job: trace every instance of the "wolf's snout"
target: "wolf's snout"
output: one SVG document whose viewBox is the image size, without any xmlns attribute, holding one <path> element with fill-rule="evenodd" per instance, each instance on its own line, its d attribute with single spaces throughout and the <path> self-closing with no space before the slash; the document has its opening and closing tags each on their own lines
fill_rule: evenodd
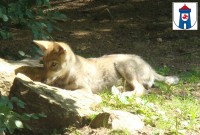
<svg viewBox="0 0 200 135">
<path fill-rule="evenodd" d="M 48 82 L 45 80 L 42 82 L 46 84 Z"/>
<path fill-rule="evenodd" d="M 47 80 L 43 78 L 41 81 L 41 82 L 46 84 L 47 82 Z"/>
</svg>

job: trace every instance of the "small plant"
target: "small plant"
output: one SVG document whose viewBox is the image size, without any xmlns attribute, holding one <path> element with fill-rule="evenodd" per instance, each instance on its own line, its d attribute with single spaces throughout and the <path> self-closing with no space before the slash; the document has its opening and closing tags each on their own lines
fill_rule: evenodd
<svg viewBox="0 0 200 135">
<path fill-rule="evenodd" d="M 170 72 L 170 68 L 165 65 L 163 67 L 158 69 L 158 73 L 162 75 L 166 75 Z"/>
<path fill-rule="evenodd" d="M 39 119 L 41 117 L 47 117 L 43 114 L 20 114 L 13 111 L 13 104 L 16 104 L 18 108 L 23 108 L 25 107 L 25 103 L 18 99 L 19 98 L 13 97 L 9 100 L 8 97 L 4 96 L 1 96 L 0 99 L 0 132 L 8 131 L 11 135 L 13 133 L 15 129 L 29 128 L 29 126 L 23 122 L 28 121 L 32 119 Z"/>
</svg>

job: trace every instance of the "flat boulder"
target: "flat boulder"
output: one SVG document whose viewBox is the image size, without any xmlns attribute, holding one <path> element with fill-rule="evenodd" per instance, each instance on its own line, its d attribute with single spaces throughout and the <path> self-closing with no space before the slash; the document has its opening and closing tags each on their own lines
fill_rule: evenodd
<svg viewBox="0 0 200 135">
<path fill-rule="evenodd" d="M 17 97 L 21 100 L 26 104 L 24 109 L 20 108 L 15 108 L 15 111 L 19 113 L 43 113 L 48 117 L 44 118 L 41 118 L 37 120 L 32 120 L 27 123 L 31 128 L 35 134 L 51 132 L 51 131 L 55 130 L 59 131 L 69 126 L 74 126 L 78 127 L 82 126 L 83 120 L 89 116 L 96 114 L 91 108 L 95 107 L 99 103 L 101 102 L 101 98 L 99 96 L 79 91 L 71 91 L 54 87 L 49 86 L 42 83 L 33 81 L 25 75 L 19 73 L 16 77 L 12 86 L 10 94 L 11 97 Z"/>
</svg>

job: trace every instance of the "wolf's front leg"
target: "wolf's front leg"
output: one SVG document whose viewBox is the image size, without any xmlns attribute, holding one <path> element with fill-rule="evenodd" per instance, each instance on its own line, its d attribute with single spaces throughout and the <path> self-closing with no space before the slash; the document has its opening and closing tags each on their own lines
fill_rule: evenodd
<svg viewBox="0 0 200 135">
<path fill-rule="evenodd" d="M 78 91 L 83 92 L 89 94 L 93 94 L 91 88 L 87 85 L 80 85 L 82 86 L 78 86 L 78 88 L 73 91 Z"/>
</svg>

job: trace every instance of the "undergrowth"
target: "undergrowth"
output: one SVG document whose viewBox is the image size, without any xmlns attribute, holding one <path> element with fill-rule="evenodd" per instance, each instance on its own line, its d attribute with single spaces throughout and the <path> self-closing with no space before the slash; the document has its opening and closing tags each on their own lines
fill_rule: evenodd
<svg viewBox="0 0 200 135">
<path fill-rule="evenodd" d="M 32 120 L 36 120 L 40 118 L 46 117 L 46 115 L 41 113 L 39 114 L 32 113 L 32 114 L 23 113 L 23 114 L 15 112 L 13 109 L 15 104 L 18 108 L 25 108 L 25 103 L 16 97 L 12 97 L 10 100 L 7 96 L 4 96 L 0 95 L 0 134 L 4 134 L 5 131 L 7 135 L 8 134 L 13 134 L 16 129 L 21 130 L 19 129 L 25 128 L 31 130 L 32 130 L 31 127 L 25 122 Z"/>
</svg>

